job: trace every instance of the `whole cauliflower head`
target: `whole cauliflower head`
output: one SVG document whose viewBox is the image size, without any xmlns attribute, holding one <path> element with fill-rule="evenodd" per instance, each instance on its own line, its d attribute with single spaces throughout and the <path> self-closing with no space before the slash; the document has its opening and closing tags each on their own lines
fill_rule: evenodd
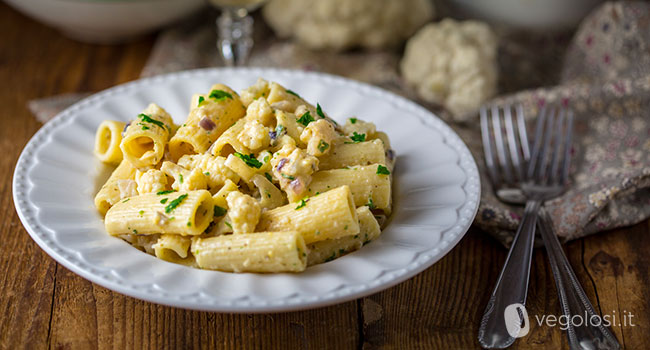
<svg viewBox="0 0 650 350">
<path fill-rule="evenodd" d="M 263 14 L 267 22 L 280 37 L 293 37 L 304 45 L 313 49 L 326 49 L 341 50 L 352 47 L 378 48 L 397 45 L 410 36 L 415 30 L 434 16 L 432 0 L 276 0 L 272 0 L 263 8 Z"/>
<path fill-rule="evenodd" d="M 483 102 L 495 95 L 497 87 L 497 38 L 486 24 L 475 21 L 465 21 L 461 22 L 450 19 L 445 19 L 440 22 L 428 24 L 416 33 L 407 43 L 404 56 L 400 64 L 402 75 L 406 82 L 414 87 L 420 97 L 427 101 L 444 105 L 453 115 L 456 120 L 468 120 Z"/>
</svg>

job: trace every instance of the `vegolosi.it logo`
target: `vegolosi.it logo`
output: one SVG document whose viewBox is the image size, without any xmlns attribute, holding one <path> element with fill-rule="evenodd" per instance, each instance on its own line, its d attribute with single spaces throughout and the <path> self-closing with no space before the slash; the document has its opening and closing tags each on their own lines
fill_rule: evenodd
<svg viewBox="0 0 650 350">
<path fill-rule="evenodd" d="M 504 312 L 504 319 L 507 331 L 511 337 L 516 338 L 524 337 L 529 333 L 530 329 L 530 325 L 527 311 L 524 305 L 519 303 L 515 303 L 507 306 Z"/>
</svg>

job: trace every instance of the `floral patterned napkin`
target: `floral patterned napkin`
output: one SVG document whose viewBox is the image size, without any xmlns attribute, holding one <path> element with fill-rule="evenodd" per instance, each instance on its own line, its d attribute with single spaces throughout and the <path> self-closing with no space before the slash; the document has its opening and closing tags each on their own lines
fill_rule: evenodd
<svg viewBox="0 0 650 350">
<path fill-rule="evenodd" d="M 638 2 L 607 2 L 585 19 L 569 44 L 570 37 L 561 35 L 536 37 L 500 31 L 500 91 L 518 91 L 535 86 L 554 86 L 515 93 L 497 98 L 494 102 L 517 102 L 523 105 L 528 119 L 533 119 L 542 105 L 556 102 L 571 105 L 576 115 L 577 144 L 571 188 L 561 197 L 548 203 L 558 234 L 566 240 L 617 227 L 633 224 L 650 217 L 650 46 L 650 4 Z M 253 66 L 290 68 L 328 72 L 373 84 L 418 101 L 445 119 L 450 120 L 449 114 L 440 108 L 420 101 L 401 79 L 398 70 L 400 51 L 357 51 L 334 53 L 310 51 L 293 43 L 275 38 L 261 19 L 256 18 L 255 45 L 249 64 Z M 174 28 L 162 32 L 142 73 L 143 77 L 188 69 L 220 65 L 216 49 L 216 34 L 212 24 L 215 13 L 203 13 Z M 523 210 L 502 204 L 492 194 L 488 179 L 482 178 L 483 194 L 475 223 L 506 245 L 510 244 Z M 45 121 L 81 96 L 65 96 L 32 101 L 29 106 L 39 120 Z M 450 124 L 468 144 L 481 170 L 485 174 L 478 124 L 460 125 Z"/>
</svg>

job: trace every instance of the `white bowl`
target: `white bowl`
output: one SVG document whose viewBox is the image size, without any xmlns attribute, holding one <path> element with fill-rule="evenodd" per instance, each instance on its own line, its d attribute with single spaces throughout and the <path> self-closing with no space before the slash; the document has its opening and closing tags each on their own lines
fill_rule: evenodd
<svg viewBox="0 0 650 350">
<path fill-rule="evenodd" d="M 142 35 L 171 23 L 191 13 L 206 4 L 203 0 L 43 0 L 5 0 L 12 6 L 30 17 L 57 28 L 64 32 L 67 36 L 81 41 L 95 43 L 114 43 L 126 40 L 138 35 Z"/>
<path fill-rule="evenodd" d="M 465 17 L 480 19 L 492 24 L 505 25 L 505 26 L 536 31 L 560 31 L 575 28 L 578 24 L 590 11 L 605 0 L 491 0 L 487 1 L 467 0 L 446 0 L 447 5 L 451 11 Z"/>
</svg>

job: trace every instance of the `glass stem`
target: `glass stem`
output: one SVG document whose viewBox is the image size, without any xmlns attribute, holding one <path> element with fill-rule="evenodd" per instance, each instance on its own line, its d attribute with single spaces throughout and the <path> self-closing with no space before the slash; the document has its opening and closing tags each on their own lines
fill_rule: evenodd
<svg viewBox="0 0 650 350">
<path fill-rule="evenodd" d="M 223 8 L 221 16 L 217 18 L 216 22 L 219 36 L 217 46 L 226 66 L 239 66 L 244 65 L 248 57 L 253 44 L 252 34 L 253 32 L 253 19 L 245 8 L 231 8 L 227 7 Z"/>
</svg>

